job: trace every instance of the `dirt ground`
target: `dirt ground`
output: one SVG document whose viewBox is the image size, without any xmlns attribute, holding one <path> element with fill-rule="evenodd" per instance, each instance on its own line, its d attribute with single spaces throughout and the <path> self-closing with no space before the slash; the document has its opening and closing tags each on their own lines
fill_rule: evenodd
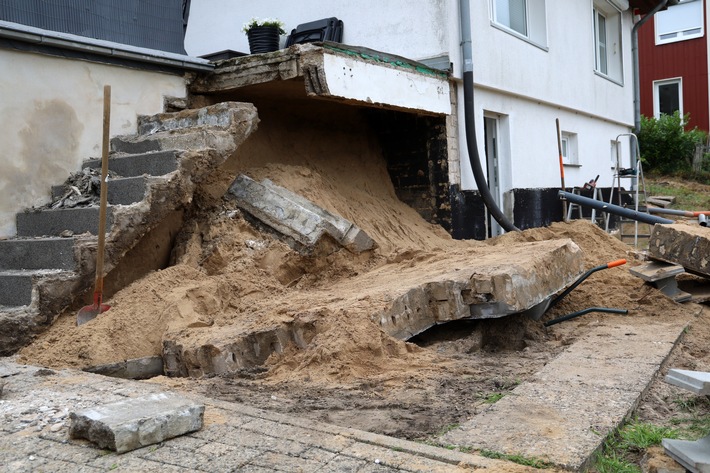
<svg viewBox="0 0 710 473">
<path fill-rule="evenodd" d="M 160 377 L 151 380 L 222 399 L 406 439 L 428 440 L 473 416 L 532 375 L 592 327 L 624 317 L 625 323 L 648 324 L 674 317 L 692 317 L 692 325 L 668 362 L 668 367 L 710 371 L 710 309 L 693 303 L 676 304 L 628 273 L 627 268 L 639 262 L 633 249 L 585 220 L 510 234 L 484 242 L 454 241 L 440 228 L 429 224 L 397 199 L 381 160 L 366 142 L 359 160 L 299 163 L 277 163 L 257 167 L 245 162 L 242 171 L 256 179 L 267 178 L 356 223 L 378 243 L 378 249 L 356 256 L 326 243 L 310 255 L 299 254 L 275 236 L 253 227 L 229 199 L 193 214 L 184 227 L 174 251 L 174 265 L 131 284 L 108 301 L 112 309 L 94 321 L 77 329 L 72 310 L 61 316 L 52 328 L 19 353 L 19 361 L 53 367 L 83 367 L 160 354 L 165 337 L 205 341 L 235 328 L 256 329 L 277 323 L 308 322 L 315 330 L 306 348 L 288 347 L 268 359 L 263 365 L 224 375 L 197 379 Z M 597 272 L 539 321 L 520 316 L 452 323 L 436 327 L 406 342 L 387 337 L 370 319 L 367 299 L 351 305 L 338 303 L 356 296 L 369 272 L 415 268 L 423 272 L 439 270 L 442 260 L 451 265 L 475 265 L 475 255 L 505 253 L 521 243 L 569 237 L 583 250 L 587 269 L 625 257 L 629 265 Z M 659 423 L 670 422 L 680 409 L 676 394 L 659 379 L 654 382 L 638 409 L 639 418 Z M 545 329 L 543 321 L 595 305 L 629 309 L 627 316 L 594 313 Z M 388 283 L 395 287 L 402 283 L 395 277 Z"/>
</svg>

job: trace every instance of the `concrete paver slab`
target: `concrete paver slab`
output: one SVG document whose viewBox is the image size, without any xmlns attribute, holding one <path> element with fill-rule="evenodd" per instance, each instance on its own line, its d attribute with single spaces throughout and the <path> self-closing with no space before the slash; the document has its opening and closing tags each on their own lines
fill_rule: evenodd
<svg viewBox="0 0 710 473">
<path fill-rule="evenodd" d="M 632 412 L 660 365 L 669 354 L 687 324 L 686 320 L 680 320 L 675 324 L 652 324 L 633 327 L 621 324 L 597 327 L 548 364 L 530 381 L 519 386 L 488 409 L 440 438 L 443 443 L 543 459 L 574 471 L 582 470 L 607 437 Z"/>
<path fill-rule="evenodd" d="M 667 454 L 676 460 L 688 470 L 694 473 L 710 473 L 710 436 L 708 436 L 696 441 L 689 441 L 673 439 L 663 439 L 662 444 Z"/>
<path fill-rule="evenodd" d="M 682 266 L 688 271 L 710 278 L 710 230 L 706 227 L 682 224 L 660 225 L 656 224 L 653 229 L 649 241 L 649 256 L 655 259 L 675 263 Z"/>
<path fill-rule="evenodd" d="M 122 453 L 201 429 L 203 423 L 204 405 L 192 401 L 173 394 L 158 393 L 103 405 L 70 413 L 71 424 L 69 433 L 72 438 L 86 438 L 103 448 L 107 448 Z"/>
<path fill-rule="evenodd" d="M 700 395 L 710 395 L 710 372 L 705 372 L 676 369 L 670 369 L 665 378 L 666 382 L 693 392 Z"/>
</svg>

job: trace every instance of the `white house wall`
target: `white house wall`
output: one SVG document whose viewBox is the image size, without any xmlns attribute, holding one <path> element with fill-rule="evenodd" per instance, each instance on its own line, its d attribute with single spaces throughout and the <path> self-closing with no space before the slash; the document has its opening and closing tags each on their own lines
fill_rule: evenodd
<svg viewBox="0 0 710 473">
<path fill-rule="evenodd" d="M 185 80 L 180 76 L 136 70 L 37 54 L 0 50 L 0 70 L 7 72 L 0 77 L 0 144 L 0 195 L 0 236 L 12 235 L 15 231 L 15 213 L 33 205 L 41 205 L 49 201 L 51 186 L 62 183 L 71 172 L 79 171 L 83 160 L 101 155 L 103 91 L 104 84 L 112 85 L 111 136 L 135 133 L 138 115 L 163 112 L 163 96 L 184 97 L 186 93 Z"/>
<path fill-rule="evenodd" d="M 479 152 L 483 157 L 483 111 L 509 115 L 510 161 L 500 164 L 510 172 L 502 180 L 502 191 L 517 188 L 555 187 L 559 185 L 555 117 L 561 120 L 563 130 L 577 133 L 580 167 L 566 168 L 569 185 L 580 184 L 600 174 L 600 185 L 611 185 L 610 143 L 618 134 L 627 132 L 633 124 L 630 36 L 632 18 L 629 11 L 622 13 L 622 45 L 609 45 L 622 55 L 623 75 L 616 83 L 594 73 L 593 18 L 593 0 L 546 0 L 547 44 L 543 49 L 491 25 L 489 0 L 470 0 L 476 94 L 475 99 Z M 229 49 L 248 52 L 247 39 L 239 29 L 251 17 L 277 17 L 285 22 L 287 31 L 301 23 L 332 16 L 344 21 L 343 42 L 404 56 L 415 60 L 447 54 L 454 66 L 453 76 L 458 85 L 458 142 L 449 148 L 458 150 L 461 157 L 450 155 L 450 159 L 460 159 L 460 183 L 463 190 L 476 188 L 466 150 L 462 104 L 459 11 L 458 0 L 413 0 L 390 2 L 363 0 L 358 2 L 311 0 L 288 2 L 280 0 L 193 0 L 186 39 L 186 49 L 189 54 L 198 55 Z M 452 184 L 457 184 L 458 174 L 452 173 Z M 450 169 L 458 169 L 454 162 Z"/>
</svg>

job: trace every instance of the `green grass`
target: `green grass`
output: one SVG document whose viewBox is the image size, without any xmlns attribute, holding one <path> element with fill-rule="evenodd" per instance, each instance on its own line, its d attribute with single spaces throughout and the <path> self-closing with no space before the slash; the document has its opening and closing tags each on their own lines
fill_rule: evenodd
<svg viewBox="0 0 710 473">
<path fill-rule="evenodd" d="M 555 466 L 551 463 L 534 457 L 527 457 L 515 454 L 506 454 L 489 450 L 482 450 L 478 453 L 486 458 L 506 460 L 519 464 L 539 469 L 545 469 Z"/>
<path fill-rule="evenodd" d="M 487 395 L 483 398 L 483 402 L 489 404 L 491 404 L 495 403 L 504 397 L 506 395 L 503 393 L 492 393 Z"/>
<path fill-rule="evenodd" d="M 598 473 L 640 473 L 640 468 L 635 464 L 645 450 L 652 446 L 661 444 L 662 438 L 678 438 L 679 434 L 678 430 L 647 423 L 632 421 L 621 428 L 607 439 L 600 454 L 595 458 L 594 470 Z"/>
<path fill-rule="evenodd" d="M 687 188 L 673 185 L 672 178 L 668 181 L 664 181 L 662 177 L 657 177 L 652 182 L 646 181 L 646 189 L 647 195 L 651 196 L 658 195 L 656 196 L 666 195 L 676 197 L 676 201 L 669 208 L 694 211 L 710 210 L 710 194 L 701 192 L 696 189 Z M 668 182 L 668 185 L 661 185 L 662 182 Z"/>
<path fill-rule="evenodd" d="M 710 434 L 710 399 L 706 396 L 695 396 L 691 397 L 683 397 L 674 400 L 674 403 L 683 411 L 690 415 L 674 418 L 671 422 L 682 437 L 692 440 L 698 439 Z"/>
</svg>

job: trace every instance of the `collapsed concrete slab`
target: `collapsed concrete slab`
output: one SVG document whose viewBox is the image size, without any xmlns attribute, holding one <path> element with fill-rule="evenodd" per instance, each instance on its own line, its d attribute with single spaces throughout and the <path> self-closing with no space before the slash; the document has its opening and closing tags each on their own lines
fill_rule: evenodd
<svg viewBox="0 0 710 473">
<path fill-rule="evenodd" d="M 550 240 L 540 242 L 516 244 L 499 251 L 489 248 L 472 249 L 464 267 L 460 256 L 443 257 L 438 260 L 437 268 L 422 273 L 415 264 L 390 264 L 332 285 L 324 293 L 287 294 L 283 300 L 273 296 L 273 308 L 284 314 L 285 320 L 272 326 L 255 328 L 251 324 L 202 328 L 165 334 L 163 341 L 163 355 L 168 376 L 199 376 L 216 373 L 224 373 L 261 366 L 271 354 L 280 352 L 290 345 L 304 349 L 318 332 L 318 321 L 322 314 L 347 313 L 349 317 L 366 317 L 379 326 L 383 332 L 399 340 L 406 340 L 436 325 L 456 320 L 495 318 L 522 312 L 541 303 L 576 280 L 584 269 L 584 260 L 580 248 L 570 240 Z M 292 306 L 311 307 L 307 313 L 289 311 Z M 397 280 L 396 289 L 388 283 Z"/>
<path fill-rule="evenodd" d="M 121 362 L 84 368 L 84 371 L 99 374 L 106 376 L 127 379 L 149 379 L 164 374 L 162 357 L 157 356 L 148 357 L 126 360 Z"/>
<path fill-rule="evenodd" d="M 689 321 L 679 320 L 669 324 L 627 325 L 620 323 L 597 327 L 534 375 L 532 379 L 521 385 L 484 411 L 440 438 L 442 444 L 495 451 L 506 454 L 540 458 L 570 471 L 585 471 L 607 437 L 632 413 L 660 366 L 674 347 Z"/>
<path fill-rule="evenodd" d="M 173 394 L 161 393 L 127 400 L 70 413 L 71 423 L 69 433 L 72 438 L 84 438 L 95 443 L 101 448 L 105 448 L 123 453 L 202 429 L 205 406 Z"/>
<path fill-rule="evenodd" d="M 229 194 L 235 198 L 237 206 L 300 246 L 296 249 L 305 249 L 307 253 L 311 251 L 326 234 L 350 251 L 357 254 L 375 248 L 375 242 L 363 231 L 350 222 L 319 207 L 312 202 L 266 179 L 259 183 L 244 175 L 239 175 L 229 189 Z"/>
<path fill-rule="evenodd" d="M 710 278 L 710 228 L 698 226 L 681 224 L 657 225 L 653 228 L 649 242 L 649 254 L 651 258 L 681 265 L 688 271 L 704 277 Z"/>
</svg>

